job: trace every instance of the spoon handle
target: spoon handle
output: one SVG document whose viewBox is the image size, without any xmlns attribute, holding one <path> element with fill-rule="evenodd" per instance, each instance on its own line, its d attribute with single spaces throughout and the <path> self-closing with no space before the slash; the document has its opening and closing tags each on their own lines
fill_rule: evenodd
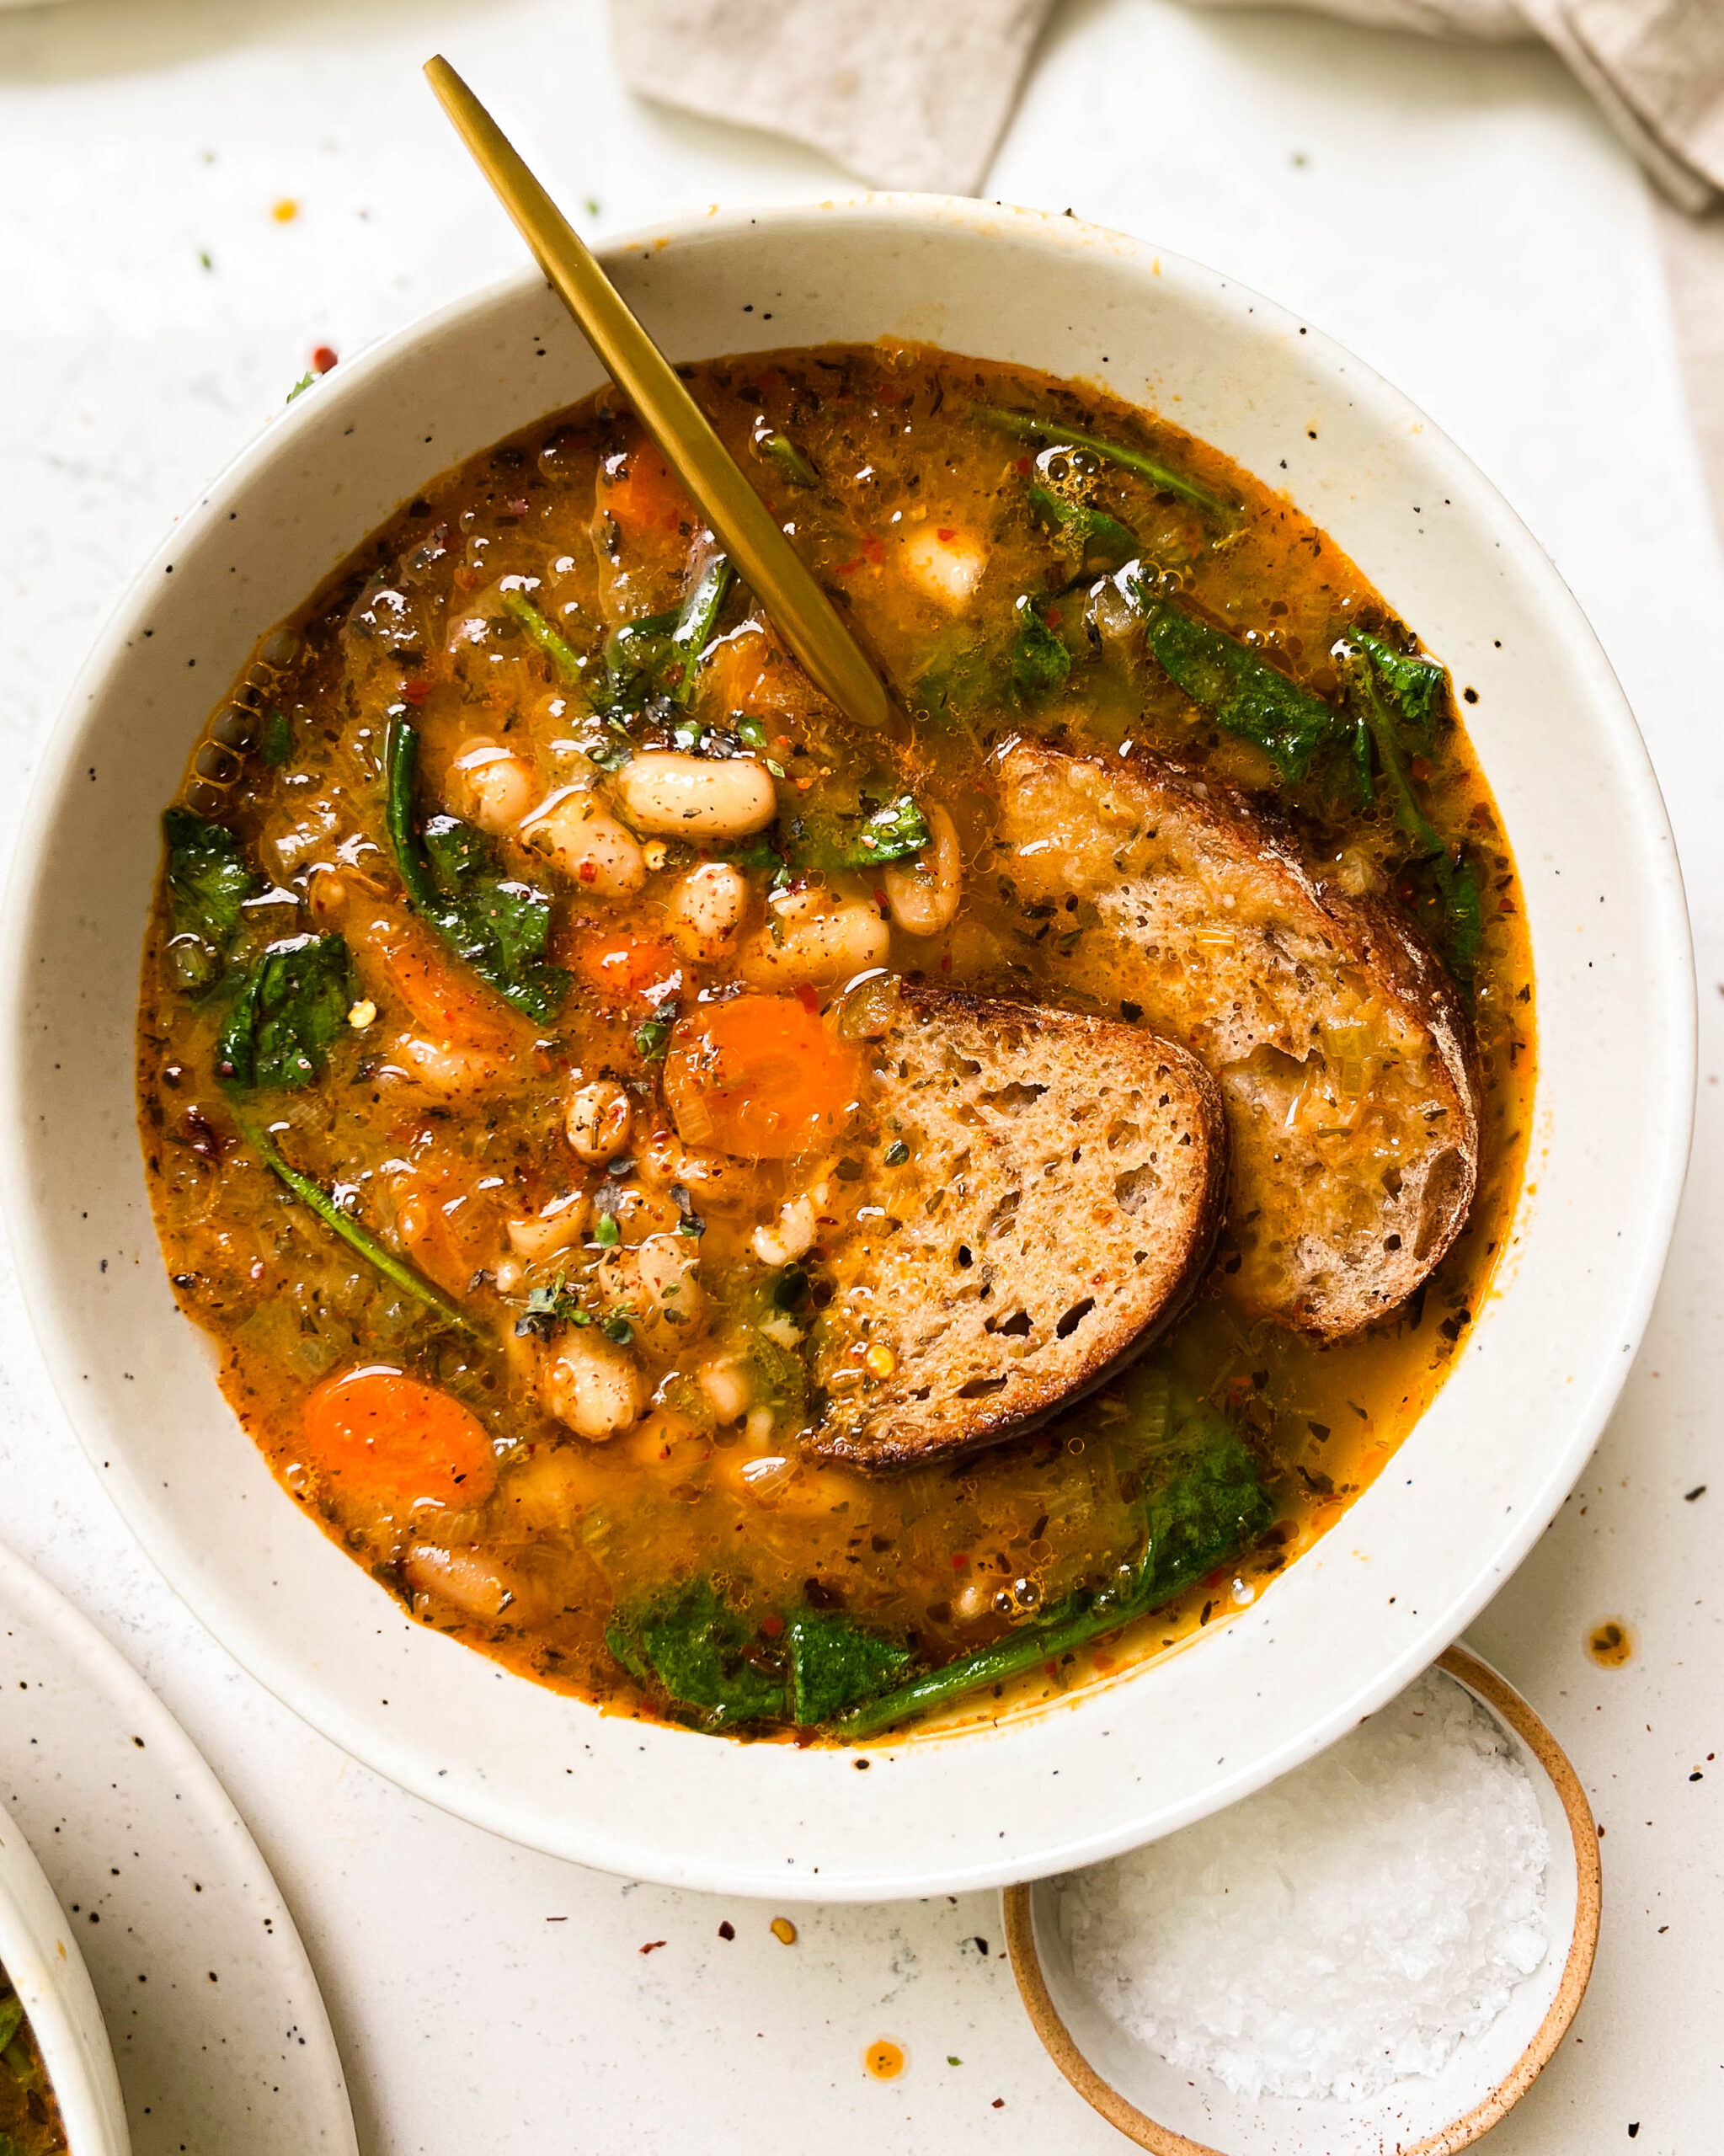
<svg viewBox="0 0 1724 2156">
<path fill-rule="evenodd" d="M 878 676 L 835 610 L 675 373 L 552 199 L 456 72 L 439 55 L 424 70 L 456 130 L 597 355 L 702 511 L 794 655 L 816 684 L 853 723 L 873 729 L 892 725 L 894 707 Z"/>
</svg>

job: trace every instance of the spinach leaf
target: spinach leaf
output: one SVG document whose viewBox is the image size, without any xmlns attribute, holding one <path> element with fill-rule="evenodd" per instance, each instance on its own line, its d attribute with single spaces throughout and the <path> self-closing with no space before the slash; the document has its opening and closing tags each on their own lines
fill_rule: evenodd
<svg viewBox="0 0 1724 2156">
<path fill-rule="evenodd" d="M 788 857 L 797 867 L 832 872 L 876 867 L 920 853 L 932 842 L 932 835 L 922 810 L 911 795 L 903 794 L 870 810 L 863 808 L 850 814 L 809 815 L 792 828 Z"/>
<path fill-rule="evenodd" d="M 278 707 L 270 711 L 265 719 L 261 744 L 261 755 L 266 766 L 275 768 L 286 764 L 292 755 L 294 743 L 292 723 L 286 712 Z"/>
<path fill-rule="evenodd" d="M 1138 448 L 1108 440 L 1059 419 L 1018 410 L 979 403 L 970 406 L 970 415 L 985 424 L 1018 439 L 1079 448 L 1144 478 L 1158 491 L 1168 493 L 1225 523 L 1232 524 L 1239 514 L 1234 505 Z"/>
<path fill-rule="evenodd" d="M 1142 551 L 1134 534 L 1113 517 L 1090 504 L 1070 499 L 1038 482 L 1032 482 L 1026 491 L 1033 517 L 1086 567 L 1119 568 Z"/>
<path fill-rule="evenodd" d="M 1428 750 L 1432 744 L 1433 727 L 1445 682 L 1444 669 L 1431 659 L 1398 652 L 1378 636 L 1354 628 L 1345 640 L 1356 648 L 1405 729 L 1413 736 L 1418 746 Z"/>
<path fill-rule="evenodd" d="M 1216 1567 L 1237 1557 L 1266 1531 L 1274 1511 L 1255 1458 L 1219 1412 L 1188 1401 L 1176 1404 L 1172 1428 L 1147 1463 L 1144 1545 L 1139 1559 L 1101 1588 L 1080 1590 L 1036 1619 L 1017 1627 L 1001 1640 L 914 1679 L 839 1718 L 835 1729 L 846 1736 L 863 1736 L 951 1700 L 974 1689 L 1022 1673 L 1161 1607 Z"/>
<path fill-rule="evenodd" d="M 217 1049 L 217 1070 L 225 1086 L 234 1091 L 298 1090 L 310 1085 L 322 1074 L 330 1045 L 339 1034 L 355 996 L 346 946 L 339 934 L 301 936 L 270 944 L 253 966 L 222 1029 Z"/>
<path fill-rule="evenodd" d="M 818 476 L 804 454 L 791 439 L 779 430 L 757 424 L 753 433 L 754 446 L 763 456 L 771 459 L 793 485 L 805 488 L 818 484 Z"/>
<path fill-rule="evenodd" d="M 801 1609 L 787 1621 L 784 1641 L 789 1655 L 791 1717 L 799 1726 L 809 1727 L 827 1722 L 888 1688 L 914 1658 L 910 1650 L 862 1629 L 841 1612 Z"/>
<path fill-rule="evenodd" d="M 328 1191 L 292 1166 L 282 1155 L 271 1134 L 237 1115 L 240 1130 L 261 1160 L 301 1203 L 386 1278 L 435 1313 L 445 1323 L 478 1338 L 481 1335 L 461 1307 L 434 1283 L 399 1257 L 349 1214 Z"/>
<path fill-rule="evenodd" d="M 1063 686 L 1070 671 L 1073 659 L 1065 644 L 1047 622 L 1032 595 L 1019 596 L 1014 606 L 1014 634 L 1006 658 L 1006 680 L 1012 696 L 1023 703 L 1036 701 Z"/>
<path fill-rule="evenodd" d="M 654 1685 L 677 1706 L 692 1711 L 702 1727 L 712 1731 L 784 1714 L 786 1680 L 745 1657 L 754 1641 L 753 1629 L 704 1577 L 667 1597 L 654 1598 L 616 1612 L 606 1634 L 607 1646 L 618 1662 L 639 1684 Z"/>
<path fill-rule="evenodd" d="M 204 820 L 184 808 L 173 807 L 166 811 L 162 822 L 167 848 L 167 886 L 172 927 L 175 938 L 194 939 L 169 947 L 179 985 L 193 991 L 208 988 L 217 979 L 238 931 L 246 900 L 259 888 L 260 881 L 247 862 L 236 835 L 224 825 Z"/>
<path fill-rule="evenodd" d="M 1342 714 L 1289 679 L 1257 651 L 1164 600 L 1152 597 L 1141 583 L 1133 583 L 1132 594 L 1143 611 L 1150 651 L 1169 676 L 1191 700 L 1213 712 L 1219 725 L 1265 752 L 1284 782 L 1303 780 L 1319 755 L 1347 742 L 1353 728 Z"/>
<path fill-rule="evenodd" d="M 611 632 L 606 646 L 606 687 L 600 702 L 615 714 L 639 710 L 652 701 L 664 699 L 685 707 L 691 699 L 701 656 L 711 641 L 734 576 L 729 558 L 720 552 L 708 560 L 677 608 L 625 623 Z"/>
<path fill-rule="evenodd" d="M 14 1994 L 9 1993 L 0 2000 L 0 2052 L 3 2052 L 16 2035 L 24 2019 L 24 2012 L 21 2003 Z"/>
<path fill-rule="evenodd" d="M 529 884 L 498 874 L 494 849 L 484 835 L 447 815 L 432 818 L 422 835 L 415 822 L 418 736 L 411 723 L 398 717 L 391 722 L 386 746 L 387 825 L 403 881 L 414 908 L 489 985 L 528 1017 L 542 1022 L 556 1012 L 568 989 L 569 975 L 544 958 L 552 910 L 549 899 Z"/>
</svg>

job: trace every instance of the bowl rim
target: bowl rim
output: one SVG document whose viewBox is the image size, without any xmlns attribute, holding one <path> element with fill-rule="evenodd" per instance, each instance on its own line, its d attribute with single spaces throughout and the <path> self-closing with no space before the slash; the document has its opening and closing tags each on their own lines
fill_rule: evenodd
<svg viewBox="0 0 1724 2156">
<path fill-rule="evenodd" d="M 1539 2025 L 1509 2070 L 1480 2100 L 1451 2121 L 1397 2152 L 1399 2156 L 1453 2156 L 1481 2139 L 1514 2107 L 1549 2063 L 1583 2003 L 1595 1961 L 1602 1915 L 1602 1866 L 1597 1825 L 1583 1785 L 1568 1755 L 1529 1703 L 1488 1663 L 1457 1642 L 1433 1663 L 1481 1699 L 1531 1752 L 1553 1785 L 1569 1828 L 1577 1876 L 1574 1924 L 1556 1993 Z M 1003 1926 L 1012 1972 L 1027 2015 L 1053 2062 L 1077 2093 L 1122 2133 L 1155 2156 L 1228 2156 L 1153 2119 L 1112 2086 L 1090 2062 L 1059 2009 L 1048 1985 L 1037 1938 L 1034 1885 L 1018 1882 L 1002 1890 Z"/>
<path fill-rule="evenodd" d="M 1638 1250 L 1614 1291 L 1615 1340 L 1625 1345 L 1566 1406 L 1567 1439 L 1551 1450 L 1542 1479 L 1474 1566 L 1463 1590 L 1442 1598 L 1375 1672 L 1276 1748 L 1265 1748 L 1157 1816 L 1152 1832 L 1167 1833 L 1310 1757 L 1406 1683 L 1469 1623 L 1540 1535 L 1577 1477 L 1617 1397 L 1647 1324 L 1674 1223 L 1691 1140 L 1695 1075 L 1695 990 L 1689 922 L 1673 840 L 1646 748 L 1594 633 L 1543 548 L 1490 481 L 1408 399 L 1333 339 L 1229 276 L 1142 240 L 1062 216 L 944 196 L 862 194 L 814 203 L 709 211 L 616 239 L 600 252 L 606 265 L 763 231 L 793 249 L 799 232 L 846 221 L 920 234 L 942 227 L 1070 253 L 1102 253 L 1239 321 L 1301 334 L 1301 350 L 1382 425 L 1390 419 L 1421 435 L 1421 453 L 1486 515 L 1516 579 L 1565 619 L 1589 675 L 1622 785 L 1624 815 L 1651 864 L 1647 905 L 1660 931 L 1646 961 L 1657 975 L 1659 1017 L 1671 1051 L 1648 1090 L 1649 1121 L 1657 1124 L 1657 1171 L 1641 1187 L 1633 1215 Z M 168 1582 L 249 1671 L 309 1722 L 415 1795 L 497 1833 L 577 1860 L 669 1883 L 799 1898 L 882 1898 L 990 1886 L 1097 1860 L 1145 1838 L 1142 1822 L 1129 1818 L 1108 1828 L 1051 1825 L 1033 1848 L 846 1875 L 787 1860 L 787 1874 L 606 1838 L 484 1780 L 454 1788 L 416 1740 L 353 1712 L 243 1604 L 202 1577 L 169 1524 L 121 1481 L 109 1493 Z M 404 325 L 346 363 L 301 406 L 278 414 L 230 461 L 139 571 L 82 667 L 36 769 L 5 896 L 9 919 L 28 917 L 50 819 L 79 766 L 86 718 L 118 676 L 170 558 L 189 544 L 195 520 L 233 500 L 320 415 L 446 335 L 546 289 L 536 269 L 521 268 Z M 31 1322 L 68 1419 L 93 1459 L 100 1449 L 99 1415 L 79 1401 L 75 1325 L 43 1282 L 52 1236 L 29 1189 L 24 1123 L 29 960 L 24 936 L 1 938 L 0 1179 Z M 1012 1734 L 1016 1721 L 899 1743 L 895 1756 Z M 1033 1718 L 1045 1723 L 1070 1701 Z"/>
<path fill-rule="evenodd" d="M 106 2023 L 69 1919 L 26 1837 L 4 1804 L 0 1802 L 0 1961 L 24 2010 L 64 2124 L 70 2156 L 128 2156 L 130 2143 L 125 2112 Z"/>
</svg>

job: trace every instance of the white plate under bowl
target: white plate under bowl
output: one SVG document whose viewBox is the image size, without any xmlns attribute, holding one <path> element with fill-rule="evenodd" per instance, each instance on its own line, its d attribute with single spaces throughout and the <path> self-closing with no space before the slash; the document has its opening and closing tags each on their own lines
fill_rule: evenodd
<svg viewBox="0 0 1724 2156">
<path fill-rule="evenodd" d="M 105 2025 L 70 1921 L 20 1829 L 3 1806 L 0 1806 L 0 1960 L 29 2021 L 45 2069 L 58 2104 L 71 2156 L 129 2156 L 130 2146 L 125 2110 Z"/>
<path fill-rule="evenodd" d="M 1076 221 L 936 198 L 883 198 L 710 216 L 606 251 L 606 265 L 674 360 L 843 339 L 909 338 L 1102 383 L 1172 418 L 1281 485 L 1355 560 L 1478 697 L 1466 716 L 1518 855 L 1538 974 L 1539 1064 L 1530 1178 L 1499 1278 L 1440 1396 L 1385 1473 L 1326 1539 L 1237 1620 L 1160 1664 L 995 1728 L 877 1748 L 866 1774 L 845 1751 L 733 1742 L 595 1713 L 412 1623 L 279 1492 L 214 1386 L 207 1347 L 173 1305 L 150 1219 L 133 1116 L 132 1029 L 141 933 L 158 857 L 157 821 L 205 718 L 259 635 L 430 476 L 597 385 L 599 371 L 540 278 L 530 272 L 451 307 L 341 366 L 287 410 L 185 515 L 98 645 L 44 757 L 8 895 L 0 1072 L 8 1206 L 27 1298 L 61 1399 L 116 1501 L 166 1576 L 242 1661 L 318 1727 L 418 1794 L 518 1840 L 610 1870 L 732 1893 L 875 1899 L 1002 1883 L 1094 1861 L 1228 1803 L 1312 1753 L 1406 1684 L 1481 1606 L 1536 1539 L 1577 1476 L 1629 1369 L 1662 1267 L 1689 1142 L 1694 1083 L 1694 977 L 1671 835 L 1641 740 L 1596 639 L 1543 552 L 1484 478 L 1406 401 L 1320 334 L 1213 272 Z"/>
</svg>

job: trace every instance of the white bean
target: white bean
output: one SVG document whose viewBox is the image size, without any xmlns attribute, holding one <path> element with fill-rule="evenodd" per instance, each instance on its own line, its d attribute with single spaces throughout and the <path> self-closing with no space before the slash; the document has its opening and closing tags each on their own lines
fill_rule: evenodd
<svg viewBox="0 0 1724 2156">
<path fill-rule="evenodd" d="M 641 848 L 632 835 L 601 807 L 590 792 L 570 787 L 551 796 L 521 825 L 519 835 L 526 845 L 545 857 L 584 890 L 600 897 L 632 897 L 643 887 L 647 872 Z"/>
<path fill-rule="evenodd" d="M 490 739 L 478 739 L 466 744 L 450 767 L 447 798 L 452 813 L 474 823 L 494 836 L 514 831 L 531 808 L 538 780 L 531 762 Z"/>
<path fill-rule="evenodd" d="M 766 829 L 777 814 L 777 798 L 771 778 L 761 764 L 750 759 L 712 760 L 674 751 L 654 751 L 636 756 L 616 776 L 615 791 L 624 813 L 637 829 L 657 833 L 725 839 L 745 837 Z"/>
<path fill-rule="evenodd" d="M 443 1099 L 477 1097 L 492 1090 L 514 1075 L 513 1059 L 505 1053 L 463 1049 L 412 1036 L 399 1036 L 391 1043 L 383 1074 L 409 1078 L 427 1092 Z"/>
<path fill-rule="evenodd" d="M 628 1140 L 632 1113 L 627 1092 L 612 1081 L 600 1080 L 579 1086 L 568 1101 L 564 1120 L 568 1143 L 581 1160 L 593 1166 L 606 1162 L 622 1154 Z"/>
<path fill-rule="evenodd" d="M 667 1326 L 674 1336 L 689 1338 L 705 1312 L 705 1297 L 697 1278 L 698 1260 L 688 1239 L 674 1233 L 648 1236 L 633 1251 L 632 1265 L 636 1291 L 626 1298 L 643 1326 L 653 1331 Z"/>
<path fill-rule="evenodd" d="M 579 1435 L 595 1442 L 610 1438 L 634 1423 L 643 1412 L 651 1398 L 652 1385 L 630 1351 L 590 1330 L 566 1333 L 542 1370 L 540 1381 L 541 1396 L 547 1411 Z"/>
<path fill-rule="evenodd" d="M 410 1546 L 400 1562 L 403 1575 L 417 1593 L 439 1596 L 467 1615 L 485 1621 L 494 1620 L 510 1601 L 514 1583 L 490 1561 L 473 1549 L 451 1550 L 430 1543 Z"/>
<path fill-rule="evenodd" d="M 510 1219 L 506 1226 L 511 1247 L 518 1257 L 536 1263 L 581 1241 L 590 1209 L 585 1193 L 577 1192 L 552 1201 L 538 1214 Z"/>
<path fill-rule="evenodd" d="M 637 1153 L 638 1173 L 648 1187 L 661 1190 L 679 1184 L 687 1191 L 697 1211 L 733 1212 L 750 1209 L 757 1200 L 752 1171 L 730 1157 L 682 1145 L 672 1131 L 660 1129 L 654 1132 Z"/>
<path fill-rule="evenodd" d="M 889 865 L 882 872 L 882 882 L 896 926 L 907 934 L 928 937 L 943 932 L 955 917 L 962 894 L 962 862 L 957 834 L 952 819 L 943 807 L 933 803 L 925 811 L 931 835 L 931 845 L 914 859 Z"/>
<path fill-rule="evenodd" d="M 826 1198 L 826 1186 L 821 1185 L 787 1199 L 781 1207 L 777 1225 L 756 1227 L 750 1243 L 755 1256 L 766 1265 L 785 1266 L 806 1254 L 816 1240 L 820 1213 Z"/>
<path fill-rule="evenodd" d="M 787 989 L 803 985 L 831 985 L 883 963 L 889 948 L 889 929 L 873 901 L 859 898 L 833 903 L 829 893 L 813 889 L 791 895 L 774 905 L 767 926 L 750 939 L 739 955 L 739 973 L 752 986 Z"/>
<path fill-rule="evenodd" d="M 963 609 L 975 590 L 987 566 L 987 550 L 969 535 L 957 530 L 928 524 L 921 526 L 902 542 L 899 558 L 903 574 L 926 595 L 951 611 Z"/>
<path fill-rule="evenodd" d="M 721 957 L 737 934 L 747 910 L 750 890 L 746 877 L 732 864 L 707 861 L 688 871 L 672 888 L 666 905 L 670 937 L 683 956 L 694 962 L 711 963 Z"/>
<path fill-rule="evenodd" d="M 747 1364 L 738 1358 L 718 1358 L 703 1364 L 697 1373 L 697 1380 L 722 1428 L 739 1421 L 749 1410 L 752 1395 L 752 1375 Z"/>
</svg>

